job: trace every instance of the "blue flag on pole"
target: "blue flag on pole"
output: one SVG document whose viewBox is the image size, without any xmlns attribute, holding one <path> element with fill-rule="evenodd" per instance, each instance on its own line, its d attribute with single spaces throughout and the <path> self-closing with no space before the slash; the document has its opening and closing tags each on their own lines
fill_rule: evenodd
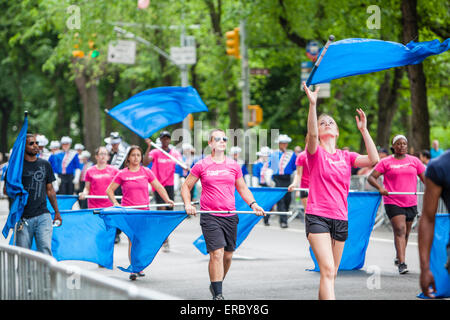
<svg viewBox="0 0 450 320">
<path fill-rule="evenodd" d="M 113 108 L 107 113 L 142 138 L 148 138 L 155 132 L 169 125 L 181 122 L 185 119 L 188 114 L 209 110 L 202 100 L 195 88 L 189 86 L 187 87 L 162 87 L 150 89 L 137 94 Z"/>
<path fill-rule="evenodd" d="M 112 269 L 113 265 L 114 248 L 114 244 L 116 229 L 112 228 L 106 226 L 103 219 L 96 214 L 94 214 L 92 209 L 81 210 L 61 212 L 63 222 L 60 227 L 53 228 L 52 245 L 52 253 L 56 260 L 60 261 L 65 260 L 78 260 L 96 263 L 106 268 Z"/>
<path fill-rule="evenodd" d="M 315 72 L 311 74 L 307 81 L 307 85 L 329 82 L 334 79 L 380 71 L 390 68 L 421 63 L 428 56 L 440 54 L 450 49 L 450 38 L 441 43 L 439 40 L 428 41 L 424 42 L 411 42 L 406 45 L 394 42 L 371 39 L 351 38 L 331 43 L 328 48 Z"/>
<path fill-rule="evenodd" d="M 28 118 L 26 114 L 25 117 L 24 122 L 17 138 L 13 146 L 8 165 L 6 176 L 6 191 L 8 195 L 13 201 L 6 223 L 2 231 L 2 232 L 6 240 L 7 236 L 8 238 L 9 230 L 13 228 L 20 219 L 22 215 L 28 199 L 28 193 L 24 188 L 22 182 L 23 165 L 28 125 Z"/>
<path fill-rule="evenodd" d="M 60 203 L 58 200 L 58 208 L 63 208 L 60 212 L 62 217 L 63 222 L 60 227 L 53 228 L 52 239 L 52 255 L 57 261 L 72 260 L 84 261 L 96 263 L 106 268 L 112 269 L 113 263 L 114 244 L 116 229 L 107 227 L 102 219 L 98 215 L 94 214 L 92 209 L 80 210 L 70 210 L 70 208 L 64 208 L 65 204 L 69 203 L 64 200 Z M 36 250 L 36 243 L 34 238 L 31 250 Z M 13 245 L 13 236 L 10 240 L 10 245 Z M 53 218 L 55 212 L 51 212 Z"/>
<path fill-rule="evenodd" d="M 122 230 L 128 237 L 132 243 L 131 250 L 131 264 L 127 268 L 119 267 L 122 271 L 134 273 L 140 272 L 150 265 L 163 243 L 174 229 L 188 216 L 184 211 L 148 211 L 115 207 L 111 207 L 100 210 L 100 216 L 108 227 L 113 227 Z"/>
<path fill-rule="evenodd" d="M 287 191 L 287 188 L 249 188 L 258 204 L 268 213 L 277 202 L 283 198 Z M 262 216 L 257 216 L 253 214 L 238 214 L 239 220 L 237 231 L 236 250 L 247 237 L 253 228 L 262 218 Z M 242 198 L 236 190 L 235 195 L 235 201 L 236 211 L 253 211 Z M 207 251 L 204 236 L 200 235 L 193 243 L 198 250 L 205 255 L 208 255 Z"/>
<path fill-rule="evenodd" d="M 450 297 L 450 276 L 445 266 L 448 258 L 447 253 L 447 245 L 449 244 L 450 220 L 450 214 L 437 214 L 435 220 L 435 227 L 433 241 L 430 256 L 430 269 L 433 275 L 435 281 L 436 293 L 434 294 L 436 298 L 446 298 Z M 417 296 L 420 298 L 427 298 L 421 293 Z"/>
<path fill-rule="evenodd" d="M 377 211 L 381 201 L 381 195 L 377 192 L 350 192 L 348 196 L 348 237 L 345 243 L 339 268 L 339 270 L 351 270 L 363 268 L 366 252 L 373 227 Z M 310 254 L 316 267 L 311 271 L 320 271 L 317 261 L 310 247 Z"/>
</svg>

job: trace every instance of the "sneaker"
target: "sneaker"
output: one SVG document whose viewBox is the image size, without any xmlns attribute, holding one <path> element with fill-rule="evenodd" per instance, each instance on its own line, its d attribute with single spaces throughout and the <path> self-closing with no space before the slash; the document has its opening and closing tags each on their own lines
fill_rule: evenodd
<svg viewBox="0 0 450 320">
<path fill-rule="evenodd" d="M 130 280 L 136 280 L 137 278 L 137 274 L 135 273 L 131 273 L 129 277 Z"/>
<path fill-rule="evenodd" d="M 399 259 L 397 258 L 395 258 L 394 263 L 395 266 L 398 266 L 399 264 Z"/>
<path fill-rule="evenodd" d="M 281 224 L 280 222 L 280 227 L 283 228 L 288 228 L 288 224 L 284 222 L 282 222 Z"/>
<path fill-rule="evenodd" d="M 398 266 L 399 274 L 406 274 L 408 271 L 406 263 L 400 263 Z"/>
<path fill-rule="evenodd" d="M 213 298 L 213 300 L 225 300 L 222 294 L 217 294 L 219 295 L 215 295 Z"/>
<path fill-rule="evenodd" d="M 141 272 L 139 272 L 138 271 L 137 276 L 141 277 L 145 277 L 145 272 L 144 274 L 141 270 Z"/>
<path fill-rule="evenodd" d="M 212 284 L 210 284 L 209 289 L 211 294 L 214 300 L 215 295 Z"/>
</svg>

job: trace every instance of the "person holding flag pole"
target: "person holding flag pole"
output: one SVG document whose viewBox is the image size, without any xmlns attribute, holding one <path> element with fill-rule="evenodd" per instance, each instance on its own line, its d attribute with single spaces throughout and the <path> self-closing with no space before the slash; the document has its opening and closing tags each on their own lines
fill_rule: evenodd
<svg viewBox="0 0 450 320">
<path fill-rule="evenodd" d="M 257 203 L 244 181 L 241 169 L 237 162 L 225 156 L 226 144 L 228 140 L 223 130 L 213 129 L 210 133 L 208 144 L 211 149 L 211 155 L 197 162 L 181 187 L 181 193 L 187 214 L 194 215 L 198 212 L 191 202 L 191 190 L 199 179 L 201 181 L 202 189 L 200 200 L 201 212 L 207 211 L 211 213 L 201 213 L 200 223 L 208 252 L 210 256 L 209 265 L 210 290 L 214 300 L 223 300 L 222 289 L 222 283 L 231 265 L 233 252 L 236 246 L 238 217 L 235 213 L 235 189 L 239 192 L 242 198 L 250 207 L 256 215 L 262 216 L 266 213 Z"/>
<path fill-rule="evenodd" d="M 143 156 L 143 150 L 138 146 L 130 146 L 128 154 L 125 159 L 125 163 L 127 167 L 119 171 L 109 186 L 106 191 L 110 201 L 116 206 L 130 207 L 135 206 L 144 206 L 144 208 L 148 208 L 149 204 L 149 197 L 148 182 L 152 186 L 165 202 L 166 203 L 173 207 L 174 203 L 170 198 L 166 190 L 156 178 L 151 170 L 141 165 Z M 120 185 L 124 194 L 120 205 L 115 196 L 114 192 Z M 144 276 L 146 275 L 142 272 L 130 274 L 130 280 L 135 280 L 139 276 Z M 131 248 L 132 244 L 130 240 L 128 254 L 131 263 Z"/>
<path fill-rule="evenodd" d="M 363 167 L 375 165 L 379 160 L 378 152 L 367 128 L 367 120 L 363 110 L 357 109 L 358 116 L 355 117 L 357 126 L 364 140 L 368 155 L 362 155 L 344 150 L 336 149 L 336 143 L 340 132 L 334 119 L 328 115 L 321 115 L 318 119 L 316 107 L 319 87 L 317 86 L 315 91 L 311 91 L 303 81 L 303 88 L 309 100 L 309 109 L 307 126 L 308 130 L 306 143 L 307 159 L 309 174 L 309 191 L 305 219 L 305 227 L 306 235 L 320 269 L 320 280 L 318 298 L 322 300 L 327 299 L 335 299 L 334 285 L 348 232 L 348 208 L 347 197 L 349 192 L 351 173 L 351 167 Z"/>
<path fill-rule="evenodd" d="M 392 141 L 392 147 L 393 155 L 382 159 L 376 166 L 369 177 L 368 182 L 378 190 L 383 196 L 383 201 L 386 213 L 390 220 L 393 228 L 396 256 L 394 263 L 398 268 L 399 274 L 404 274 L 408 272 L 405 256 L 406 248 L 413 222 L 418 213 L 417 208 L 417 177 L 423 182 L 425 181 L 424 173 L 426 168 L 418 158 L 407 154 L 408 148 L 407 138 L 403 135 L 396 135 Z M 384 187 L 378 184 L 377 179 L 382 175 L 384 176 L 383 183 Z"/>
</svg>

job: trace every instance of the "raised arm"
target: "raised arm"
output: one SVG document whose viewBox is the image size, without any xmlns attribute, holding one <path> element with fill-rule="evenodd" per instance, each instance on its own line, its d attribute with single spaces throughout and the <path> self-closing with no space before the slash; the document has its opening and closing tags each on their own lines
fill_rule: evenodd
<svg viewBox="0 0 450 320">
<path fill-rule="evenodd" d="M 145 152 L 143 159 L 143 165 L 147 167 L 153 160 L 153 157 L 149 156 L 149 154 L 151 150 L 151 142 L 152 142 L 148 137 L 145 141 L 147 145 L 147 150 Z"/>
<path fill-rule="evenodd" d="M 363 167 L 369 167 L 373 166 L 379 162 L 379 157 L 377 149 L 373 141 L 367 128 L 367 119 L 365 114 L 362 109 L 356 109 L 359 116 L 355 116 L 357 126 L 362 136 L 365 143 L 366 149 L 368 154 L 364 155 L 358 156 L 355 161 L 355 166 L 360 168 Z"/>
<path fill-rule="evenodd" d="M 307 145 L 307 152 L 310 154 L 314 154 L 317 150 L 319 143 L 318 136 L 317 113 L 316 107 L 317 101 L 317 97 L 319 90 L 319 85 L 314 92 L 310 91 L 305 82 L 303 82 L 303 87 L 306 94 L 309 100 L 309 108 L 307 125 L 308 135 L 306 143 Z"/>
</svg>

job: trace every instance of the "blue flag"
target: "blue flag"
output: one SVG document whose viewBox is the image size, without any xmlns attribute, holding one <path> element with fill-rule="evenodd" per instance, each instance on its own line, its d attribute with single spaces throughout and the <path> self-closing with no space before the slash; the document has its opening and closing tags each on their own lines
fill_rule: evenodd
<svg viewBox="0 0 450 320">
<path fill-rule="evenodd" d="M 287 188 L 249 188 L 258 204 L 268 213 L 277 202 L 283 198 L 287 191 Z M 262 218 L 262 216 L 257 216 L 253 214 L 238 214 L 239 220 L 237 231 L 236 250 L 246 238 L 253 228 Z M 236 211 L 253 211 L 242 198 L 236 190 L 235 195 L 235 201 Z M 204 236 L 202 235 L 196 239 L 193 244 L 199 251 L 205 255 L 208 255 L 207 251 Z"/>
<path fill-rule="evenodd" d="M 6 191 L 8 195 L 13 201 L 7 220 L 2 232 L 5 238 L 7 238 L 10 229 L 13 229 L 16 224 L 20 219 L 22 215 L 28 199 L 28 193 L 24 188 L 22 182 L 23 165 L 28 125 L 28 118 L 26 114 L 25 117 L 24 122 L 17 138 L 13 146 L 8 165 L 6 176 Z"/>
<path fill-rule="evenodd" d="M 350 270 L 363 268 L 366 252 L 373 227 L 377 211 L 381 201 L 381 195 L 377 192 L 350 192 L 348 196 L 348 237 L 345 243 L 339 268 L 339 270 Z M 315 265 L 314 271 L 320 271 L 317 261 L 310 247 L 310 253 Z"/>
<path fill-rule="evenodd" d="M 433 241 L 430 256 L 430 269 L 434 277 L 436 289 L 435 298 L 446 298 L 450 297 L 450 276 L 445 266 L 448 258 L 447 253 L 447 246 L 449 243 L 450 219 L 450 214 L 437 214 L 435 220 L 435 227 Z M 417 296 L 420 298 L 427 298 L 421 293 Z"/>
<path fill-rule="evenodd" d="M 57 202 L 59 211 L 60 210 L 71 210 L 73 206 L 78 199 L 78 196 L 72 195 L 56 195 Z M 48 210 L 53 214 L 54 210 L 50 202 L 47 197 L 47 206 Z"/>
<path fill-rule="evenodd" d="M 119 267 L 121 271 L 136 273 L 142 271 L 151 263 L 164 242 L 170 234 L 187 216 L 185 211 L 148 211 L 115 207 L 111 207 L 100 210 L 100 216 L 104 221 L 106 226 L 120 229 L 126 234 L 132 243 L 131 250 L 131 264 L 127 268 Z"/>
<path fill-rule="evenodd" d="M 53 228 L 52 239 L 52 254 L 55 259 L 59 261 L 70 260 L 86 261 L 96 263 L 106 268 L 112 269 L 113 263 L 114 244 L 116 229 L 107 227 L 102 219 L 97 214 L 93 214 L 93 209 L 79 210 L 73 210 L 62 210 L 60 211 L 63 222 L 60 227 Z M 34 238 L 32 244 L 31 250 L 36 250 L 36 243 Z M 61 207 L 59 206 L 60 202 L 58 200 L 58 208 L 64 207 L 64 199 Z M 13 236 L 10 240 L 10 245 L 13 245 Z M 52 212 L 52 217 L 54 217 L 54 212 Z"/>
<path fill-rule="evenodd" d="M 335 42 L 330 44 L 315 72 L 311 73 L 307 81 L 307 85 L 329 82 L 331 80 L 350 76 L 375 72 L 395 67 L 417 64 L 421 63 L 428 56 L 440 54 L 450 49 L 450 38 L 441 43 L 437 40 L 422 42 L 411 42 L 406 45 L 394 42 L 371 39 L 350 38 Z"/>
<path fill-rule="evenodd" d="M 204 103 L 196 90 L 192 87 L 163 87 L 150 89 L 137 94 L 113 108 L 107 113 L 142 138 L 148 138 L 155 132 L 169 125 L 181 122 L 185 119 L 188 114 L 197 112 L 208 111 L 207 107 Z"/>
<path fill-rule="evenodd" d="M 116 229 L 107 227 L 102 219 L 97 214 L 93 214 L 93 210 L 85 209 L 87 210 L 81 210 L 61 212 L 63 222 L 60 227 L 53 228 L 52 245 L 52 253 L 56 260 L 60 261 L 65 260 L 78 260 L 96 263 L 106 268 L 112 269 L 113 265 L 114 248 L 114 244 Z"/>
</svg>

